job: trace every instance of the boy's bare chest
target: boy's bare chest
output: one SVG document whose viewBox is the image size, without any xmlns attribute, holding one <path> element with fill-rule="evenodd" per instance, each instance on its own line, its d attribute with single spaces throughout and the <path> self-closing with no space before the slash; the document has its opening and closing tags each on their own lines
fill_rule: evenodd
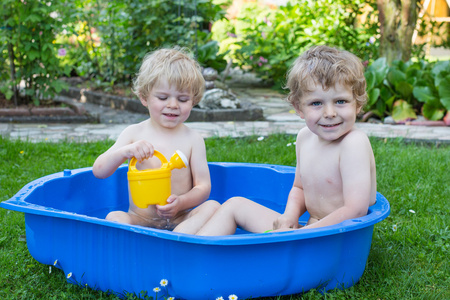
<svg viewBox="0 0 450 300">
<path fill-rule="evenodd" d="M 143 132 L 139 135 L 139 139 L 145 140 L 149 142 L 153 145 L 154 150 L 159 152 L 169 161 L 173 154 L 178 150 L 182 152 L 188 159 L 188 161 L 191 156 L 192 148 L 192 144 L 185 140 L 183 136 L 171 135 L 173 136 L 162 136 L 157 134 L 153 134 L 148 132 Z M 154 156 L 142 162 L 141 168 L 159 168 L 161 165 L 161 161 L 158 157 Z"/>
<path fill-rule="evenodd" d="M 309 212 L 314 218 L 321 219 L 341 205 L 343 200 L 342 195 L 342 179 L 340 171 L 339 153 L 330 149 L 321 150 L 316 148 L 314 152 L 310 149 L 300 154 L 299 168 L 301 180 L 305 197 L 305 203 Z"/>
<path fill-rule="evenodd" d="M 339 151 L 333 147 L 322 149 L 314 148 L 308 149 L 302 149 L 300 153 L 300 173 L 303 186 L 315 187 L 315 189 L 336 186 L 340 185 L 341 181 L 339 155 Z"/>
</svg>

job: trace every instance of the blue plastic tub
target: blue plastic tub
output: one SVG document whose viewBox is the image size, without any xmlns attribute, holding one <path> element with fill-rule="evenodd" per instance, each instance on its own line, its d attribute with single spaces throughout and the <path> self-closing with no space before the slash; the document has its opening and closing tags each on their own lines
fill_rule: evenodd
<svg viewBox="0 0 450 300">
<path fill-rule="evenodd" d="M 69 170 L 40 178 L 28 184 L 10 199 L 1 203 L 0 207 L 25 213 L 26 236 L 29 252 L 40 263 L 57 266 L 67 274 L 70 282 L 122 295 L 128 292 L 139 294 L 147 290 L 151 296 L 162 279 L 168 279 L 167 293 L 171 296 L 184 299 L 215 299 L 220 296 L 237 295 L 239 299 L 300 293 L 315 288 L 325 290 L 350 287 L 355 284 L 363 274 L 371 245 L 374 224 L 386 218 L 390 211 L 389 203 L 381 194 L 377 193 L 377 203 L 369 208 L 368 214 L 361 218 L 349 220 L 337 225 L 317 229 L 265 234 L 242 233 L 223 237 L 203 237 L 174 233 L 169 231 L 114 223 L 103 219 L 109 211 L 128 209 L 127 168 L 124 164 L 108 179 L 95 179 L 90 168 Z M 242 163 L 210 163 L 212 190 L 210 198 L 222 202 L 232 196 L 245 196 L 282 213 L 293 181 L 295 168 L 286 166 Z M 306 221 L 309 216 L 303 215 L 299 221 Z"/>
</svg>

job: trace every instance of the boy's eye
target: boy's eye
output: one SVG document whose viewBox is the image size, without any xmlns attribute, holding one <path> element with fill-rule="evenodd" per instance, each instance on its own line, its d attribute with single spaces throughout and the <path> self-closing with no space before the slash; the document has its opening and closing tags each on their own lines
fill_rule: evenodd
<svg viewBox="0 0 450 300">
<path fill-rule="evenodd" d="M 158 96 L 156 97 L 160 100 L 165 100 L 168 98 L 165 96 Z"/>
<path fill-rule="evenodd" d="M 346 102 L 346 100 L 337 100 L 336 103 L 339 104 L 345 104 Z"/>
<path fill-rule="evenodd" d="M 182 102 L 186 102 L 190 100 L 190 98 L 179 98 L 178 101 Z"/>
<path fill-rule="evenodd" d="M 321 104 L 321 102 L 317 101 L 315 101 L 310 104 L 313 106 L 320 106 Z"/>
</svg>

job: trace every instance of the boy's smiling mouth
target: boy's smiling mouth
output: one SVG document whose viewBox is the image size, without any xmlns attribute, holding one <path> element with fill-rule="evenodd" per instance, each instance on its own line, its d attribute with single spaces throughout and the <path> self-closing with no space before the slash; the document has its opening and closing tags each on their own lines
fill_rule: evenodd
<svg viewBox="0 0 450 300">
<path fill-rule="evenodd" d="M 164 116 L 173 118 L 174 117 L 178 117 L 178 114 L 172 113 L 163 113 Z"/>
<path fill-rule="evenodd" d="M 342 121 L 341 123 L 329 124 L 320 124 L 321 127 L 330 128 L 336 127 L 342 124 Z"/>
</svg>

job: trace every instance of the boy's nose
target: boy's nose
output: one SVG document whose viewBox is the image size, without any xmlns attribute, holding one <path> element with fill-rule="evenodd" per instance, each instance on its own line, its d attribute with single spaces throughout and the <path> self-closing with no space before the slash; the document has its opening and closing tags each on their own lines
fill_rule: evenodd
<svg viewBox="0 0 450 300">
<path fill-rule="evenodd" d="M 324 117 L 329 118 L 333 118 L 337 116 L 336 111 L 332 105 L 325 105 L 324 110 Z"/>
<path fill-rule="evenodd" d="M 178 107 L 178 103 L 177 99 L 173 97 L 169 97 L 167 101 L 167 107 L 175 108 Z"/>
</svg>

